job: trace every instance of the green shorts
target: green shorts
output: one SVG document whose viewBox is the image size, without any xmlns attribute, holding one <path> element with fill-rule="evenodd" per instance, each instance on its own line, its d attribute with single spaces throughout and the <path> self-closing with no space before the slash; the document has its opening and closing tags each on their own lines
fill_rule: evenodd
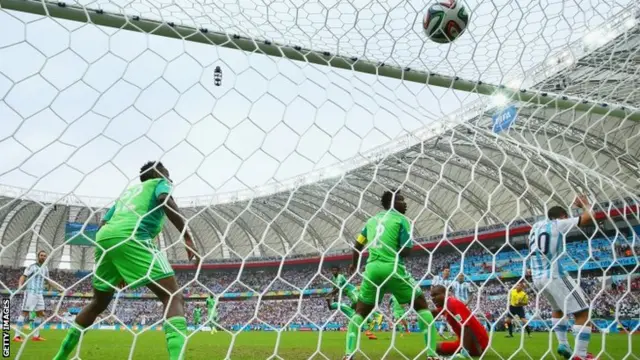
<svg viewBox="0 0 640 360">
<path fill-rule="evenodd" d="M 218 315 L 216 314 L 210 314 L 212 315 L 208 315 L 208 321 L 211 322 L 217 322 L 218 320 Z"/>
<path fill-rule="evenodd" d="M 360 286 L 359 300 L 368 305 L 375 305 L 378 291 L 379 289 L 379 300 L 381 300 L 385 293 L 392 293 L 400 304 L 405 304 L 409 303 L 417 296 L 422 295 L 422 291 L 403 265 L 396 266 L 394 263 L 375 261 L 367 264 L 365 270 L 361 287 Z"/>
<path fill-rule="evenodd" d="M 168 261 L 166 254 L 162 253 L 155 245 L 152 240 L 142 240 L 116 238 L 97 241 L 95 252 L 95 261 L 96 267 L 93 277 L 93 287 L 100 291 L 113 292 L 123 281 L 132 288 L 146 285 L 152 281 L 174 276 L 174 272 Z"/>
</svg>

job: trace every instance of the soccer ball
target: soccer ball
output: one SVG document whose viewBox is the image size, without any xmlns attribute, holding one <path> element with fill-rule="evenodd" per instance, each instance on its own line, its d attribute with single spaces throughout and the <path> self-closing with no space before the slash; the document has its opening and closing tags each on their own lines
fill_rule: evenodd
<svg viewBox="0 0 640 360">
<path fill-rule="evenodd" d="M 439 43 L 448 43 L 453 41 L 463 33 L 469 21 L 469 15 L 464 5 L 459 0 L 444 0 L 431 5 L 428 9 L 423 20 L 423 28 L 426 35 L 433 41 Z"/>
</svg>

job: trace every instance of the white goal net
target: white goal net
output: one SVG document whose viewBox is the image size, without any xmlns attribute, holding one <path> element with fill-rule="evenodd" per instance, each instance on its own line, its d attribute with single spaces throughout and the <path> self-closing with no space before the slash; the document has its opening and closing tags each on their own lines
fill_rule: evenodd
<svg viewBox="0 0 640 360">
<path fill-rule="evenodd" d="M 442 356 L 481 356 L 486 359 L 557 359 L 569 331 L 569 355 L 607 359 L 637 359 L 640 310 L 640 279 L 638 275 L 640 175 L 639 11 L 637 2 L 532 1 L 466 1 L 471 20 L 465 32 L 451 44 L 435 44 L 424 35 L 421 22 L 431 1 L 288 0 L 264 1 L 77 1 L 0 0 L 0 293 L 12 326 L 6 356 L 18 359 L 62 358 L 103 359 L 176 358 L 175 345 L 185 359 L 339 359 L 352 354 L 359 359 L 414 359 L 438 353 Z M 463 300 L 486 333 L 487 342 L 466 343 L 472 318 L 466 318 L 458 335 L 449 304 L 431 325 L 439 331 L 434 348 L 418 300 L 411 300 L 401 311 L 390 305 L 390 286 L 379 284 L 371 321 L 354 320 L 365 311 L 355 303 L 368 299 L 362 284 L 366 261 L 375 262 L 378 238 L 367 232 L 367 220 L 383 211 L 382 193 L 398 189 L 406 202 L 412 253 L 404 263 L 431 310 L 438 306 L 436 285 L 444 284 L 447 296 Z M 145 244 L 153 262 L 142 274 L 126 273 L 142 259 L 130 250 L 107 249 L 99 228 L 133 205 L 138 219 L 131 229 L 150 229 L 154 239 Z M 95 320 L 86 311 L 99 308 L 93 294 L 98 268 L 108 261 L 117 271 L 112 280 L 98 276 L 115 298 Z M 544 229 L 535 226 L 555 205 L 588 222 L 560 232 L 551 221 Z M 159 181 L 154 191 L 140 184 L 140 166 L 158 159 L 169 171 L 171 181 Z M 177 229 L 171 215 L 163 226 L 155 216 L 169 211 L 163 193 L 174 198 L 187 229 Z M 174 272 L 178 288 L 162 302 L 153 293 L 165 283 L 155 271 Z M 349 270 L 357 240 L 364 244 L 363 257 L 353 273 Z M 184 234 L 202 259 L 198 267 L 190 261 Z M 589 202 L 585 209 L 574 209 L 574 198 L 582 193 Z M 358 323 L 362 332 L 350 346 L 350 325 Z M 541 286 L 541 279 L 564 280 L 564 286 Z M 72 339 L 78 323 L 84 323 L 80 339 Z M 131 202 L 148 192 L 148 205 Z M 186 327 L 169 321 L 186 316 Z M 130 282 L 136 276 L 153 289 Z M 338 283 L 334 275 L 345 274 L 346 283 Z"/>
</svg>

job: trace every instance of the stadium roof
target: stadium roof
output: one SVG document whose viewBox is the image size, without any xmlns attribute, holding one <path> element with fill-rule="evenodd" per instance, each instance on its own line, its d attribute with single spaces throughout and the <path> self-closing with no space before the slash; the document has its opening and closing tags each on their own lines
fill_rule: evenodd
<svg viewBox="0 0 640 360">
<path fill-rule="evenodd" d="M 491 131 L 492 115 L 508 104 L 498 97 L 480 99 L 437 123 L 343 164 L 294 179 L 289 183 L 238 193 L 179 199 L 199 247 L 210 251 L 208 258 L 227 258 L 292 254 L 322 253 L 346 248 L 359 231 L 367 217 L 379 211 L 379 196 L 387 188 L 401 188 L 409 203 L 408 217 L 414 221 L 414 238 L 498 223 L 507 224 L 513 220 L 543 213 L 546 206 L 553 204 L 569 205 L 575 190 L 587 191 L 600 201 L 631 196 L 639 187 L 640 125 L 624 119 L 549 108 L 531 104 L 518 103 L 518 119 L 510 131 L 497 135 Z M 609 29 L 605 43 L 576 42 L 530 71 L 528 78 L 513 80 L 525 87 L 634 106 L 638 105 L 638 46 L 640 29 L 634 16 L 633 24 L 627 19 L 623 28 Z M 18 266 L 37 249 L 61 246 L 67 222 L 97 223 L 112 199 L 80 197 L 3 187 L 0 202 L 0 233 L 3 249 L 0 259 L 1 265 Z M 92 268 L 94 250 L 90 247 L 67 246 L 53 254 L 51 261 L 54 267 L 62 263 L 71 268 Z M 167 247 L 170 260 L 185 260 L 184 248 L 175 242 L 180 236 L 171 225 L 166 225 L 159 239 L 161 246 Z"/>
</svg>

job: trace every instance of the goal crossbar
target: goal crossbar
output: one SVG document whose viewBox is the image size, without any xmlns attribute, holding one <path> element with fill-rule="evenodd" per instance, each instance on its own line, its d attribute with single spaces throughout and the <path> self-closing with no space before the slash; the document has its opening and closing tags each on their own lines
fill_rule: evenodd
<svg viewBox="0 0 640 360">
<path fill-rule="evenodd" d="M 516 89 L 508 86 L 492 84 L 418 70 L 393 66 L 380 62 L 374 62 L 357 58 L 306 49 L 299 46 L 285 45 L 265 40 L 259 40 L 236 35 L 179 25 L 174 23 L 145 19 L 138 16 L 122 15 L 59 2 L 53 2 L 41 0 L 0 0 L 0 8 L 109 27 L 218 46 L 293 60 L 391 78 L 491 96 L 499 94 L 512 101 L 545 106 L 562 110 L 573 109 L 581 112 L 632 120 L 640 122 L 640 109 L 611 104 L 560 94 L 523 89 Z"/>
</svg>

